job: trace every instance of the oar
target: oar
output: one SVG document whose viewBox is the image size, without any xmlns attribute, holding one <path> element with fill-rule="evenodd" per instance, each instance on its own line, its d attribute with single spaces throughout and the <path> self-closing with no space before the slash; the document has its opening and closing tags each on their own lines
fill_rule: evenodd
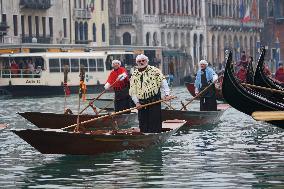
<svg viewBox="0 0 284 189">
<path fill-rule="evenodd" d="M 101 110 L 97 113 L 99 114 L 100 113 L 113 103 L 114 103 L 114 100 L 110 101 L 104 108 L 100 109 Z"/>
<path fill-rule="evenodd" d="M 105 90 L 100 93 L 97 97 L 90 99 L 91 100 L 87 106 L 83 109 L 81 111 L 79 114 L 82 114 L 90 105 L 91 107 L 91 104 L 102 96 L 107 90 L 106 88 Z M 111 85 L 109 86 L 111 87 L 120 79 L 116 79 L 114 83 Z"/>
<path fill-rule="evenodd" d="M 170 108 L 174 110 L 176 109 L 173 107 L 168 103 L 164 101 L 162 102 Z"/>
<path fill-rule="evenodd" d="M 63 83 L 64 91 L 64 114 L 66 111 L 67 97 L 67 92 L 68 94 L 67 88 L 68 86 L 67 85 L 68 77 L 69 67 L 68 65 L 64 65 L 64 85 Z"/>
<path fill-rule="evenodd" d="M 252 113 L 252 117 L 256 120 L 261 121 L 271 121 L 280 120 L 284 120 L 284 111 L 257 111 Z"/>
<path fill-rule="evenodd" d="M 205 88 L 205 89 L 200 92 L 194 97 L 185 104 L 183 106 L 180 110 L 184 110 L 182 109 L 186 110 L 186 106 L 202 95 L 204 93 L 214 84 L 216 83 L 212 83 Z"/>
<path fill-rule="evenodd" d="M 88 120 L 87 119 L 86 121 L 79 123 L 83 125 L 84 124 L 98 120 L 105 118 L 109 118 L 108 117 L 117 115 L 127 112 L 137 109 L 137 107 L 133 107 L 133 108 L 126 109 L 121 111 L 115 112 L 108 115 L 97 117 L 99 118 L 95 118 Z M 151 103 L 145 104 L 140 106 L 140 108 L 142 108 L 152 105 L 166 101 L 168 101 L 164 99 L 162 99 Z M 60 128 L 63 130 L 71 128 L 77 126 L 77 124 L 74 124 L 63 128 Z M 168 100 L 170 100 L 176 98 L 176 96 L 174 96 L 169 99 Z"/>
<path fill-rule="evenodd" d="M 260 89 L 270 91 L 272 92 L 284 94 L 284 91 L 270 88 L 258 86 L 257 85 L 253 85 L 246 83 L 242 83 L 242 85 L 249 87 Z"/>
</svg>

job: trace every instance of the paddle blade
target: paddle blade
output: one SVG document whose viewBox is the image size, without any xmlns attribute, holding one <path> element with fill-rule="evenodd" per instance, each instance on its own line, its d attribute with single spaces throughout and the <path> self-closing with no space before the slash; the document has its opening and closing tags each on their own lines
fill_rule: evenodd
<svg viewBox="0 0 284 189">
<path fill-rule="evenodd" d="M 256 120 L 261 121 L 271 121 L 280 120 L 284 120 L 284 111 L 257 111 L 252 113 L 252 117 Z"/>
</svg>

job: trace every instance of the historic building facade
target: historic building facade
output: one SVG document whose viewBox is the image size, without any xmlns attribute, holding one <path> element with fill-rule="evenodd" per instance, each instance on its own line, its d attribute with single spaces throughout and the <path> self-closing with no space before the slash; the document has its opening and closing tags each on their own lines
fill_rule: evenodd
<svg viewBox="0 0 284 189">
<path fill-rule="evenodd" d="M 37 0 L 0 0 L 0 43 L 5 44 L 39 43 L 52 44 L 90 44 L 94 46 L 108 45 L 109 36 L 108 33 L 108 0 Z"/>
<path fill-rule="evenodd" d="M 263 28 L 263 23 L 259 18 L 259 0 L 166 0 L 118 0 L 111 1 L 109 7 L 113 13 L 110 16 L 110 28 L 115 29 L 115 33 L 110 33 L 110 44 L 129 45 L 164 46 L 170 49 L 178 49 L 186 53 L 192 60 L 195 66 L 200 59 L 206 59 L 215 66 L 224 61 L 224 51 L 227 49 L 233 50 L 236 60 L 243 49 L 248 54 L 255 56 L 256 52 L 256 44 L 260 39 L 260 33 Z M 242 22 L 245 15 L 246 10 L 250 10 L 249 15 L 250 19 Z"/>
<path fill-rule="evenodd" d="M 267 50 L 266 59 L 270 62 L 269 66 L 274 73 L 278 67 L 279 62 L 284 60 L 284 54 L 280 52 L 282 51 L 280 50 L 284 48 L 284 35 L 283 37 L 284 29 L 284 1 L 278 0 L 261 0 L 261 11 L 260 13 L 261 17 L 264 21 L 264 26 L 265 26 L 263 31 L 261 34 L 261 45 L 262 45 L 266 46 Z"/>
</svg>

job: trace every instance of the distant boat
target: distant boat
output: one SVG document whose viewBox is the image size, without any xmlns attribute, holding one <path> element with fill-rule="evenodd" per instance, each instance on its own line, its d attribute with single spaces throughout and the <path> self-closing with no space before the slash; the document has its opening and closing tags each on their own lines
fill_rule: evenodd
<svg viewBox="0 0 284 189">
<path fill-rule="evenodd" d="M 69 86 L 71 94 L 78 94 L 79 88 L 79 71 L 84 65 L 85 75 L 85 83 L 87 86 L 87 93 L 94 93 L 104 90 L 103 86 L 112 68 L 111 65 L 111 60 L 116 59 L 124 60 L 123 64 L 133 65 L 133 52 L 121 51 L 106 51 L 84 52 L 53 52 L 31 53 L 24 53 L 4 54 L 0 55 L 0 90 L 14 97 L 17 96 L 37 96 L 60 95 L 64 95 L 64 91 L 63 87 L 64 81 L 64 67 L 66 64 L 69 68 L 67 84 Z M 19 68 L 10 68 L 11 62 L 16 62 Z M 29 62 L 29 68 L 27 62 Z"/>
<path fill-rule="evenodd" d="M 24 140 L 40 152 L 44 154 L 62 154 L 85 155 L 97 155 L 103 153 L 117 152 L 125 150 L 133 150 L 144 149 L 154 145 L 160 144 L 164 142 L 172 135 L 181 127 L 187 122 L 180 120 L 171 120 L 163 122 L 162 126 L 163 128 L 161 133 L 143 133 L 136 129 L 118 130 L 105 130 L 82 132 L 77 133 L 60 130 L 52 129 L 30 129 L 10 130 L 13 132 Z"/>
</svg>

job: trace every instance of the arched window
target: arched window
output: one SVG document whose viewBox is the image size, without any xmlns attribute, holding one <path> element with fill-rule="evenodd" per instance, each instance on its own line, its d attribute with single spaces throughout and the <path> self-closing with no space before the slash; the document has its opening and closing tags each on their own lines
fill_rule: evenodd
<svg viewBox="0 0 284 189">
<path fill-rule="evenodd" d="M 104 0 L 101 0 L 101 11 L 105 10 L 104 9 Z"/>
<path fill-rule="evenodd" d="M 131 45 L 131 34 L 127 32 L 126 31 L 123 35 L 123 45 Z"/>
<path fill-rule="evenodd" d="M 105 42 L 106 41 L 105 30 L 105 26 L 106 25 L 102 24 L 102 42 Z"/>
<path fill-rule="evenodd" d="M 75 25 L 75 44 L 77 40 L 78 42 L 78 33 L 79 27 L 78 26 L 78 22 L 76 20 Z"/>
<path fill-rule="evenodd" d="M 147 32 L 146 37 L 146 46 L 150 46 L 150 34 L 151 33 Z"/>
<path fill-rule="evenodd" d="M 268 17 L 273 17 L 274 15 L 274 5 L 272 0 L 269 0 L 268 3 Z"/>
<path fill-rule="evenodd" d="M 93 42 L 96 42 L 96 25 L 97 24 L 93 23 Z"/>
<path fill-rule="evenodd" d="M 79 38 L 80 36 L 79 40 L 83 40 L 84 38 L 84 29 L 83 24 L 84 23 L 80 22 L 79 27 Z"/>
<path fill-rule="evenodd" d="M 131 0 L 121 0 L 120 3 L 121 1 L 121 7 L 120 5 L 121 9 L 121 14 L 133 14 L 133 1 Z"/>
<path fill-rule="evenodd" d="M 85 39 L 83 40 L 86 40 L 87 43 L 88 39 L 88 24 L 86 21 L 84 24 L 84 35 Z"/>
</svg>

